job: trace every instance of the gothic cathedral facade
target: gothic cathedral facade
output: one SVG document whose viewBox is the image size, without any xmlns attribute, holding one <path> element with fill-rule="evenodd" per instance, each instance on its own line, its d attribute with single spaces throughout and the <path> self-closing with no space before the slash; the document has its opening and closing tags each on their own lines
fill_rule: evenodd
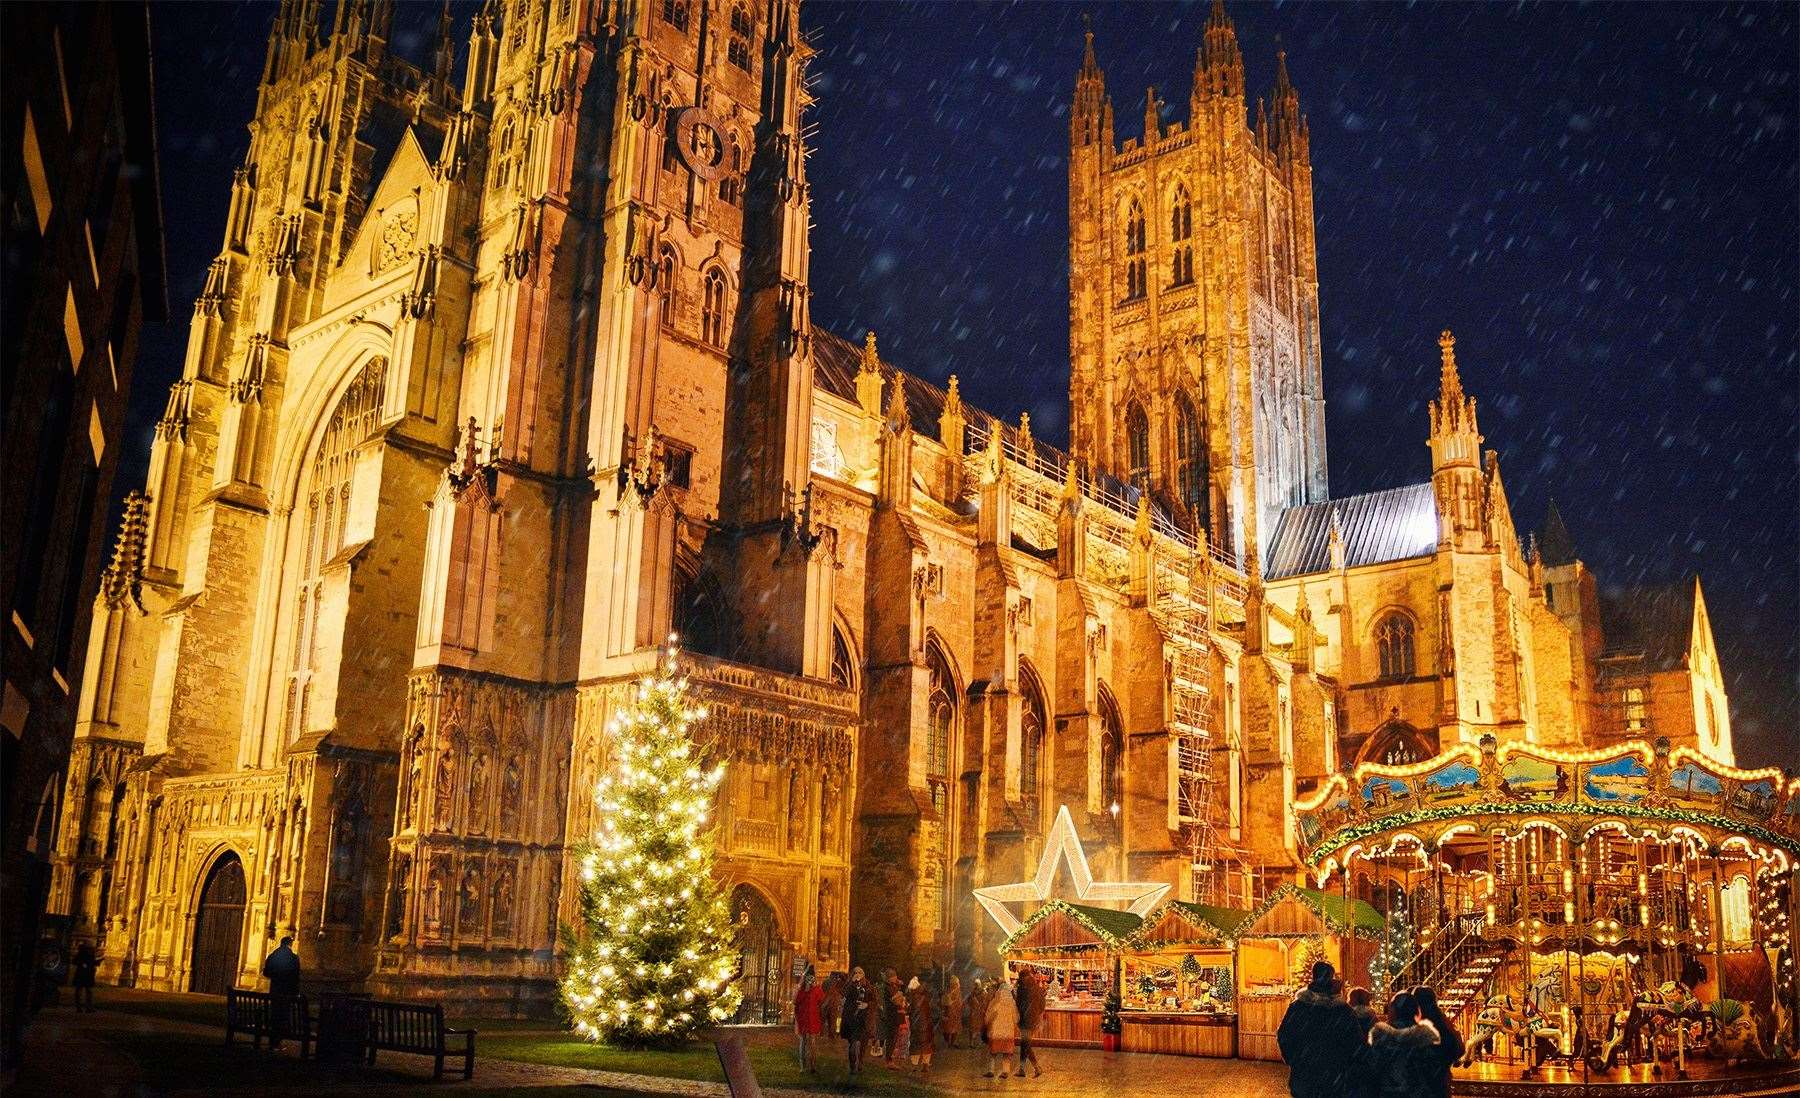
<svg viewBox="0 0 1800 1098">
<path fill-rule="evenodd" d="M 683 668 L 710 708 L 706 747 L 728 765 L 715 816 L 751 1015 L 779 1010 L 791 965 L 990 964 L 998 937 L 970 893 L 1027 874 L 1059 805 L 1068 805 L 1103 874 L 1170 882 L 1178 896 L 1241 904 L 1294 875 L 1292 805 L 1330 772 L 1488 736 L 1573 744 L 1659 733 L 1731 759 L 1722 682 L 1697 584 L 1675 594 L 1656 651 L 1611 646 L 1601 599 L 1558 519 L 1554 553 L 1520 542 L 1446 334 L 1429 483 L 1329 500 L 1307 128 L 1286 70 L 1251 124 L 1235 32 L 1221 9 L 1207 22 L 1187 124 L 1165 123 L 1153 93 L 1141 137 L 1119 144 L 1091 38 L 1077 80 L 1071 134 L 1071 453 L 881 359 L 873 331 L 857 346 L 810 323 L 805 41 L 796 0 L 487 0 L 460 51 L 446 20 L 424 60 L 391 51 L 392 0 L 345 0 L 323 28 L 320 0 L 283 0 L 272 29 L 245 160 L 231 182 L 225 238 L 194 308 L 185 363 L 157 429 L 146 487 L 131 496 L 96 612 L 55 860 L 52 907 L 102 947 L 105 977 L 150 988 L 207 991 L 256 980 L 260 956 L 290 933 L 321 985 L 455 997 L 496 1012 L 538 1011 L 554 994 L 559 924 L 575 913 L 569 849 L 587 833 L 612 710 L 679 633 Z"/>
</svg>

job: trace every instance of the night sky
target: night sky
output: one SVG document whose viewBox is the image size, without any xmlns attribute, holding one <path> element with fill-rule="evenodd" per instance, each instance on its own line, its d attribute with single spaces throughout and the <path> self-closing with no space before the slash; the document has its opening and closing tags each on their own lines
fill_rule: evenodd
<svg viewBox="0 0 1800 1098">
<path fill-rule="evenodd" d="M 1425 404 L 1436 392 L 1438 331 L 1453 328 L 1465 386 L 1476 396 L 1521 529 L 1536 527 L 1553 497 L 1604 588 L 1701 575 L 1730 690 L 1740 765 L 1800 763 L 1800 518 L 1796 318 L 1800 313 L 1800 34 L 1793 5 L 1628 4 L 1563 5 L 1233 4 L 1252 100 L 1270 88 L 1280 47 L 1311 123 L 1332 495 L 1346 495 L 1428 479 Z M 813 3 L 804 12 L 815 46 L 812 152 L 814 321 L 851 338 L 875 327 L 886 358 L 939 383 L 955 371 L 969 400 L 1010 418 L 1028 408 L 1038 436 L 1061 443 L 1067 407 L 1067 112 L 1088 11 L 1122 139 L 1141 135 L 1145 85 L 1156 85 L 1166 120 L 1183 120 L 1208 4 Z M 147 333 L 134 391 L 139 464 L 122 470 L 118 493 L 140 483 L 151 429 L 180 365 L 186 318 L 221 238 L 231 169 L 241 160 L 272 4 L 153 4 L 158 112 L 174 325 Z M 397 49 L 421 58 L 437 5 L 402 5 Z"/>
</svg>

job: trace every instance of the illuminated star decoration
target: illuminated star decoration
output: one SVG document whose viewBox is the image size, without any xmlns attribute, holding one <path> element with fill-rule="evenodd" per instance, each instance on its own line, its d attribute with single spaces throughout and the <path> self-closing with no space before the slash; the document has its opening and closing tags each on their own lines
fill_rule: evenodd
<svg viewBox="0 0 1800 1098">
<path fill-rule="evenodd" d="M 1127 903 L 1127 911 L 1140 915 L 1148 913 L 1169 891 L 1169 884 L 1153 882 L 1095 882 L 1068 808 L 1065 804 L 1059 808 L 1034 877 L 1021 882 L 974 889 L 974 896 L 1008 937 L 1020 928 L 1021 922 L 1006 905 L 1012 902 L 1048 901 L 1059 864 L 1066 862 L 1076 898 L 1079 902 L 1110 901 Z"/>
</svg>

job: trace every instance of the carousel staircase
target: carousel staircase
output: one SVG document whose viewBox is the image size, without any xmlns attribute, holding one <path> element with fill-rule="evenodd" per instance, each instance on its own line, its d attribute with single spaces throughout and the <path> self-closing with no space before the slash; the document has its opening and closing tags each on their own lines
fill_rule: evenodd
<svg viewBox="0 0 1800 1098">
<path fill-rule="evenodd" d="M 1437 988 L 1440 1007 L 1446 1018 L 1454 1020 L 1470 1005 L 1481 1000 L 1499 968 L 1503 956 L 1497 948 L 1489 947 L 1474 953 L 1444 986 Z"/>
</svg>

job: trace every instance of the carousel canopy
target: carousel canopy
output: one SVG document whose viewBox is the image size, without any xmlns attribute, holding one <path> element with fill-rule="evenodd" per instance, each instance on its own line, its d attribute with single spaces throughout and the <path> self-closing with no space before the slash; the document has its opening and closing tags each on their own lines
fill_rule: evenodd
<svg viewBox="0 0 1800 1098">
<path fill-rule="evenodd" d="M 1716 846 L 1737 840 L 1757 853 L 1786 862 L 1800 853 L 1800 779 L 1787 779 L 1775 768 L 1747 772 L 1723 765 L 1692 749 L 1635 741 L 1589 753 L 1564 753 L 1528 744 L 1497 745 L 1492 737 L 1484 737 L 1479 748 L 1463 744 L 1425 762 L 1406 766 L 1361 765 L 1350 777 L 1334 775 L 1309 800 L 1296 805 L 1299 846 L 1305 862 L 1316 869 L 1360 849 L 1380 848 L 1404 834 L 1430 846 L 1461 830 L 1518 827 L 1544 820 L 1573 838 L 1601 825 L 1633 835 L 1689 830 Z"/>
</svg>

